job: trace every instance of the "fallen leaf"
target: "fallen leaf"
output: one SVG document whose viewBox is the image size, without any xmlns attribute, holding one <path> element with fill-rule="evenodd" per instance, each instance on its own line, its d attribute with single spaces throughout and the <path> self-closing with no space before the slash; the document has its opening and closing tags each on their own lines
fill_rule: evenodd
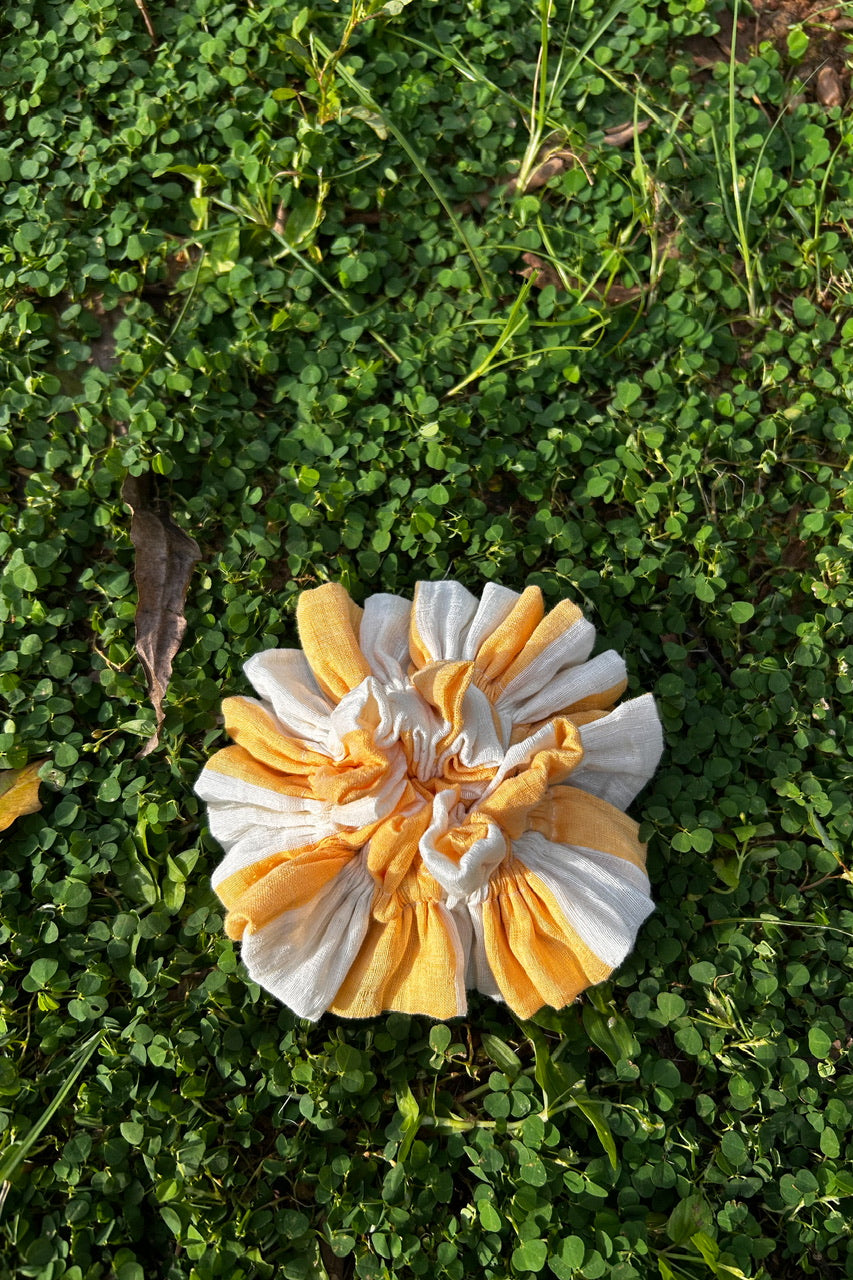
<svg viewBox="0 0 853 1280">
<path fill-rule="evenodd" d="M 171 675 L 173 659 L 180 647 L 187 625 L 183 610 L 193 566 L 202 557 L 197 542 L 175 524 L 167 506 L 154 492 L 152 475 L 148 473 L 140 477 L 128 476 L 122 489 L 122 498 L 133 513 L 130 534 L 135 550 L 135 578 L 138 596 L 136 615 L 136 650 L 146 674 L 149 697 L 156 714 L 156 729 L 138 754 L 141 759 L 158 746 L 164 714 L 162 705 Z"/>
<path fill-rule="evenodd" d="M 527 280 L 536 271 L 535 287 L 543 288 L 550 284 L 557 290 L 565 290 L 567 280 L 570 287 L 577 290 L 579 294 L 585 292 L 586 287 L 581 279 L 575 276 L 561 276 L 552 265 L 529 251 L 521 255 L 526 267 L 516 273 Z M 637 286 L 625 287 L 613 283 L 606 289 L 592 288 L 590 296 L 601 302 L 608 302 L 614 305 L 620 305 L 633 300 L 643 295 L 644 290 Z"/>
<path fill-rule="evenodd" d="M 621 305 L 643 296 L 646 290 L 639 286 L 631 286 L 627 287 L 612 283 L 605 291 L 596 291 L 596 295 L 603 301 L 609 302 L 614 305 Z"/>
<path fill-rule="evenodd" d="M 729 53 L 725 51 L 719 40 L 715 38 L 702 35 L 688 37 L 683 43 L 683 50 L 690 55 L 697 68 L 704 69 L 711 67 L 720 62 L 728 60 Z"/>
<path fill-rule="evenodd" d="M 638 120 L 635 125 L 633 121 L 608 129 L 605 133 L 603 140 L 606 145 L 618 147 L 624 146 L 636 136 L 644 132 L 649 126 L 649 120 Z"/>
<path fill-rule="evenodd" d="M 560 149 L 555 151 L 542 151 L 537 159 L 537 164 L 532 170 L 524 187 L 524 194 L 537 189 L 547 184 L 551 179 L 560 175 L 568 169 L 575 161 L 575 156 L 570 150 Z M 517 178 L 513 178 L 506 185 L 506 191 L 511 195 L 516 194 L 519 186 Z"/>
<path fill-rule="evenodd" d="M 826 108 L 830 108 L 842 105 L 844 98 L 841 80 L 836 70 L 828 64 L 820 68 L 817 78 L 816 95 L 819 102 Z"/>
<path fill-rule="evenodd" d="M 533 253 L 527 252 L 521 256 L 527 267 L 516 273 L 527 280 L 534 272 L 538 273 L 534 283 L 535 287 L 543 288 L 550 284 L 558 291 L 565 289 L 565 285 L 554 267 Z"/>
<path fill-rule="evenodd" d="M 21 816 L 34 813 L 42 809 L 38 795 L 40 780 L 37 773 L 45 761 L 37 760 L 20 769 L 6 770 L 0 771 L 0 832 L 5 831 Z"/>
</svg>

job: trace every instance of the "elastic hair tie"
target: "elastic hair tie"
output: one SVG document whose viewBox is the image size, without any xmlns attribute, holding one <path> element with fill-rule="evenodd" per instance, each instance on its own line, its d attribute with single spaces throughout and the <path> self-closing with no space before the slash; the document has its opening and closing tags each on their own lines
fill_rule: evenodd
<svg viewBox="0 0 853 1280">
<path fill-rule="evenodd" d="M 391 594 L 372 595 L 360 609 L 337 583 L 306 591 L 298 599 L 297 620 L 302 650 L 261 651 L 244 666 L 258 698 L 232 697 L 224 701 L 225 726 L 234 744 L 213 754 L 195 788 L 209 808 L 210 830 L 226 851 L 212 882 L 227 910 L 226 933 L 242 942 L 242 957 L 251 978 L 304 1018 L 315 1020 L 326 1012 L 361 1019 L 392 1010 L 444 1019 L 466 1014 L 468 988 L 505 1002 L 518 1017 L 528 1018 L 544 1005 L 560 1008 L 609 975 L 632 949 L 638 929 L 653 909 L 637 824 L 623 812 L 655 771 L 663 747 L 660 722 L 650 694 L 614 706 L 627 687 L 625 663 L 613 650 L 589 659 L 596 632 L 574 604 L 564 600 L 546 615 L 539 587 L 517 593 L 490 582 L 479 600 L 459 583 L 418 582 L 412 602 Z"/>
</svg>

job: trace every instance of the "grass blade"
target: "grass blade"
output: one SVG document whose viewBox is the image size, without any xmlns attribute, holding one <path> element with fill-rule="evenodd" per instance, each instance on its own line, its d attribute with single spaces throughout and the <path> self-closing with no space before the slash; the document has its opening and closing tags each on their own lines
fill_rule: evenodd
<svg viewBox="0 0 853 1280">
<path fill-rule="evenodd" d="M 102 1028 L 81 1046 L 80 1054 L 75 1066 L 53 1099 L 23 1139 L 10 1145 L 0 1160 L 0 1184 L 8 1182 L 18 1167 L 24 1160 L 56 1112 L 72 1089 L 106 1034 L 106 1028 Z"/>
<path fill-rule="evenodd" d="M 335 71 L 360 100 L 362 104 L 381 118 L 385 126 L 403 149 L 422 177 L 428 184 L 441 204 L 470 257 L 477 273 L 485 296 L 491 299 L 493 290 L 483 270 L 475 250 L 448 200 L 427 169 L 425 163 L 393 121 L 382 109 L 372 96 L 342 64 L 338 63 Z M 330 56 L 329 51 L 320 40 L 315 38 L 315 42 L 320 53 L 326 57 Z"/>
</svg>

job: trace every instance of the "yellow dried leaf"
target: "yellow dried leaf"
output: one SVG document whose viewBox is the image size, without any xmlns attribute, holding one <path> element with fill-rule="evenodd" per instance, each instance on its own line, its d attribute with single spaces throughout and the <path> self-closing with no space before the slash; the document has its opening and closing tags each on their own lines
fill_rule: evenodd
<svg viewBox="0 0 853 1280">
<path fill-rule="evenodd" d="M 0 832 L 5 831 L 20 816 L 37 812 L 42 807 L 38 795 L 40 781 L 37 773 L 45 761 L 37 760 L 20 769 L 0 771 Z"/>
</svg>

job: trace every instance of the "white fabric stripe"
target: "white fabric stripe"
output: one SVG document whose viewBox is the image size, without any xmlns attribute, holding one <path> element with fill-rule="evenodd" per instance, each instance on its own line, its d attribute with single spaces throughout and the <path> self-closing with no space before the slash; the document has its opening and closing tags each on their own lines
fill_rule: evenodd
<svg viewBox="0 0 853 1280">
<path fill-rule="evenodd" d="M 301 650 L 266 650 L 254 655 L 244 665 L 244 672 L 263 701 L 259 704 L 277 720 L 283 734 L 307 743 L 318 751 L 328 755 L 326 742 L 328 718 L 333 705 L 325 699 Z"/>
<path fill-rule="evenodd" d="M 491 704 L 486 695 L 476 686 L 471 684 L 465 694 L 462 705 L 463 726 L 459 734 L 442 753 L 435 765 L 435 772 L 440 775 L 453 756 L 457 756 L 462 765 L 469 769 L 485 765 L 497 767 L 504 755 L 504 747 L 499 736 Z"/>
<path fill-rule="evenodd" d="M 214 889 L 232 875 L 249 867 L 270 856 L 317 844 L 323 838 L 334 836 L 339 830 L 333 823 L 305 822 L 274 830 L 268 830 L 260 827 L 248 828 L 242 836 L 234 840 L 225 856 L 212 873 L 211 882 Z M 226 840 L 219 832 L 212 814 L 210 824 L 211 833 L 224 845 Z"/>
<path fill-rule="evenodd" d="M 494 703 L 500 715 L 510 712 L 515 723 L 534 722 L 548 718 L 584 699 L 621 684 L 627 678 L 624 660 L 612 649 L 580 665 L 565 664 L 565 669 L 547 673 L 539 670 L 539 659 L 511 682 Z M 542 654 L 543 659 L 554 646 Z M 571 631 L 580 627 L 580 622 Z"/>
<path fill-rule="evenodd" d="M 649 877 L 644 869 L 627 860 L 606 852 L 578 845 L 565 846 L 553 841 L 557 849 L 569 848 L 576 852 L 580 852 L 585 859 L 597 864 L 608 876 L 614 875 L 623 879 L 642 894 L 648 896 L 650 888 Z"/>
<path fill-rule="evenodd" d="M 520 597 L 518 593 L 495 583 L 489 582 L 484 589 L 479 606 L 467 634 L 461 655 L 464 660 L 474 660 L 483 644 L 505 620 Z"/>
<path fill-rule="evenodd" d="M 367 931 L 375 885 L 366 868 L 366 860 L 362 857 L 353 860 L 304 907 L 285 912 L 255 933 L 245 932 L 242 945 L 242 958 L 252 979 L 291 1008 L 300 1017 L 316 1020 L 325 1012 L 337 993 L 357 956 Z"/>
<path fill-rule="evenodd" d="M 205 766 L 193 789 L 201 799 L 210 804 L 233 804 L 269 810 L 278 814 L 288 814 L 306 812 L 320 812 L 326 807 L 323 802 L 288 794 L 252 783 Z"/>
<path fill-rule="evenodd" d="M 530 763 L 535 755 L 542 751 L 554 748 L 557 742 L 556 733 L 552 722 L 542 726 L 533 734 L 509 748 L 483 795 L 483 799 L 490 797 L 510 773 L 522 765 Z"/>
<path fill-rule="evenodd" d="M 514 678 L 501 694 L 499 701 L 506 701 L 514 705 L 542 691 L 544 686 L 568 669 L 586 662 L 595 642 L 595 628 L 585 618 L 581 618 L 554 640 Z M 554 712 L 569 704 L 564 702 L 556 702 L 553 708 Z M 538 718 L 542 718 L 550 712 L 545 711 Z"/>
<path fill-rule="evenodd" d="M 470 940 L 468 944 L 468 962 L 466 972 L 466 984 L 468 988 L 476 990 L 495 1000 L 503 1002 L 503 996 L 489 965 L 485 948 L 482 914 L 482 894 L 476 894 L 473 898 L 456 904 L 452 910 L 461 937 L 466 937 Z"/>
<path fill-rule="evenodd" d="M 425 867 L 446 892 L 450 906 L 458 899 L 466 897 L 488 879 L 494 869 L 506 856 L 508 844 L 505 835 L 495 823 L 489 821 L 486 836 L 472 842 L 458 862 L 439 851 L 435 842 L 452 827 L 463 821 L 465 816 L 453 790 L 444 790 L 433 798 L 432 821 L 419 842 L 419 850 Z"/>
<path fill-rule="evenodd" d="M 435 909 L 444 923 L 454 951 L 455 959 L 453 978 L 456 1002 L 456 1016 L 464 1016 L 467 1012 L 466 977 L 466 963 L 467 951 L 459 931 L 457 917 L 448 907 L 441 903 L 436 903 Z"/>
<path fill-rule="evenodd" d="M 662 730 L 653 695 L 647 694 L 623 703 L 608 715 L 581 728 L 580 733 L 584 749 L 584 759 L 571 777 L 571 785 L 603 799 L 624 811 L 653 776 L 663 750 Z"/>
<path fill-rule="evenodd" d="M 451 581 L 418 582 L 414 604 L 414 615 L 415 627 L 424 647 L 432 660 L 461 660 L 469 626 L 477 613 L 479 601 L 460 583 Z"/>
<path fill-rule="evenodd" d="M 539 876 L 552 893 L 567 921 L 579 936 L 602 961 L 613 968 L 617 967 L 633 947 L 638 929 L 655 908 L 648 893 L 635 887 L 625 872 L 625 861 L 599 852 L 597 857 L 589 858 L 583 848 L 552 843 L 538 833 L 529 832 L 513 843 L 513 851 L 529 870 Z"/>
<path fill-rule="evenodd" d="M 409 630 L 412 605 L 410 601 L 394 595 L 382 593 L 371 596 L 365 601 L 359 636 L 359 645 L 374 675 L 386 685 L 406 682 L 410 659 L 409 650 Z"/>
<path fill-rule="evenodd" d="M 341 805 L 333 805 L 325 801 L 283 794 L 210 769 L 204 769 L 195 786 L 196 793 L 212 807 L 211 812 L 223 813 L 232 806 L 250 815 L 249 821 L 263 825 L 272 821 L 291 820 L 293 816 L 309 815 L 323 818 L 338 827 L 358 828 L 390 813 L 395 808 L 406 785 L 406 760 L 401 748 L 397 748 L 390 756 L 389 767 L 380 786 L 364 797 Z"/>
</svg>

